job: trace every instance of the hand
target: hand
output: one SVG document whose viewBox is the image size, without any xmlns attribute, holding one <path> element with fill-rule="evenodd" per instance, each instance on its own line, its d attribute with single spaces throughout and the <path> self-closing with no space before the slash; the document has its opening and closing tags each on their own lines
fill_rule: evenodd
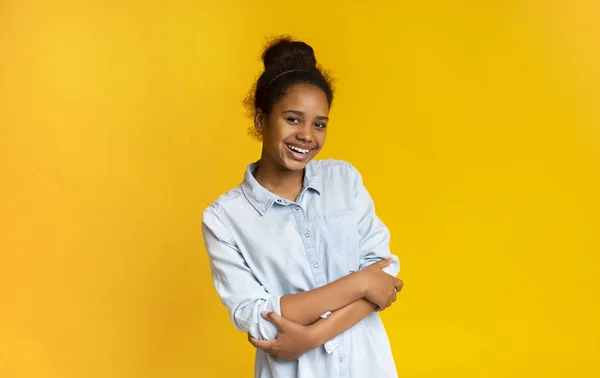
<svg viewBox="0 0 600 378">
<path fill-rule="evenodd" d="M 296 360 L 304 353 L 317 347 L 318 346 L 310 326 L 304 326 L 290 321 L 273 312 L 262 313 L 264 318 L 276 325 L 278 329 L 278 335 L 276 339 L 270 340 L 257 340 L 248 334 L 248 340 L 253 346 L 264 351 L 269 354 L 282 359 L 290 361 Z"/>
<path fill-rule="evenodd" d="M 367 288 L 364 298 L 378 306 L 378 312 L 390 306 L 392 303 L 396 301 L 397 292 L 401 290 L 403 286 L 403 282 L 399 279 L 386 273 L 383 269 L 393 261 L 390 257 L 370 265 L 358 273 L 363 275 L 366 282 Z"/>
</svg>

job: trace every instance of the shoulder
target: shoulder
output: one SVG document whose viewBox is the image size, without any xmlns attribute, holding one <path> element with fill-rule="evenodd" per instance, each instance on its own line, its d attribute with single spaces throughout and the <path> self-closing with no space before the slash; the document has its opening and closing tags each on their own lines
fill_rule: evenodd
<svg viewBox="0 0 600 378">
<path fill-rule="evenodd" d="M 203 219 L 221 219 L 223 216 L 224 208 L 230 206 L 239 200 L 243 195 L 242 191 L 241 186 L 238 186 L 222 194 L 212 203 L 207 207 L 205 209 L 203 213 Z"/>
<path fill-rule="evenodd" d="M 349 180 L 353 181 L 360 177 L 360 174 L 356 168 L 352 164 L 348 162 L 343 160 L 331 159 L 325 159 L 323 160 L 316 160 L 312 162 L 314 172 L 319 175 L 326 179 L 334 179 L 336 178 Z"/>
<path fill-rule="evenodd" d="M 325 159 L 323 160 L 315 160 L 311 162 L 315 170 L 315 171 L 325 173 L 339 171 L 348 172 L 352 172 L 357 170 L 352 164 L 348 162 L 343 160 L 333 159 Z"/>
</svg>

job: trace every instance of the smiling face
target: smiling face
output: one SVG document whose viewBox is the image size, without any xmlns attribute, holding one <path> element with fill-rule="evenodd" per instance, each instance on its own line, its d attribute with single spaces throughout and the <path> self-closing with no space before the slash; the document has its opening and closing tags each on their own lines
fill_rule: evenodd
<svg viewBox="0 0 600 378">
<path fill-rule="evenodd" d="M 263 143 L 261 162 L 267 165 L 290 171 L 300 171 L 304 169 L 307 163 L 315 157 L 322 148 L 325 142 L 329 111 L 328 101 L 324 92 L 315 86 L 304 84 L 297 84 L 289 89 L 286 95 L 281 98 L 273 107 L 270 113 L 267 117 L 259 109 L 255 119 L 255 126 L 262 135 Z"/>
</svg>

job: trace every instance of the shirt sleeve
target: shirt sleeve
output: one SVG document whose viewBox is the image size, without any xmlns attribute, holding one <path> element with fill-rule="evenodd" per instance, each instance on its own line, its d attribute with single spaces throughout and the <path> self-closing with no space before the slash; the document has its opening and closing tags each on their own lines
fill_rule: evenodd
<svg viewBox="0 0 600 378">
<path fill-rule="evenodd" d="M 354 188 L 356 208 L 358 220 L 358 229 L 360 240 L 360 250 L 359 271 L 370 265 L 385 258 L 392 257 L 392 263 L 382 270 L 391 275 L 395 276 L 400 272 L 400 263 L 398 257 L 390 252 L 390 232 L 383 222 L 376 215 L 373 201 L 363 183 L 362 176 L 353 166 L 352 169 L 354 176 Z"/>
<path fill-rule="evenodd" d="M 255 338 L 262 340 L 270 340 L 275 338 L 278 333 L 277 327 L 262 317 L 261 311 L 275 312 L 281 316 L 280 303 L 280 297 L 270 295 L 260 283 L 250 269 L 235 243 L 227 225 L 219 205 L 214 204 L 204 211 L 202 223 L 202 230 L 205 246 L 209 256 L 213 283 L 222 303 L 228 310 L 234 325 L 238 330 L 249 333 Z"/>
</svg>

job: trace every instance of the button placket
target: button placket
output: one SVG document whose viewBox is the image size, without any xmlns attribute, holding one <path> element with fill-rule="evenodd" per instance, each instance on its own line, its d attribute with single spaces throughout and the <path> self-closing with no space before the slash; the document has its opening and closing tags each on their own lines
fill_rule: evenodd
<svg viewBox="0 0 600 378">
<path fill-rule="evenodd" d="M 315 245 L 316 241 L 304 209 L 298 204 L 302 196 L 299 196 L 299 199 L 295 202 L 287 202 L 295 220 L 302 239 L 302 243 L 306 252 L 307 258 L 314 281 L 317 287 L 323 286 L 326 282 L 326 276 L 324 271 L 321 266 L 318 253 Z"/>
</svg>

